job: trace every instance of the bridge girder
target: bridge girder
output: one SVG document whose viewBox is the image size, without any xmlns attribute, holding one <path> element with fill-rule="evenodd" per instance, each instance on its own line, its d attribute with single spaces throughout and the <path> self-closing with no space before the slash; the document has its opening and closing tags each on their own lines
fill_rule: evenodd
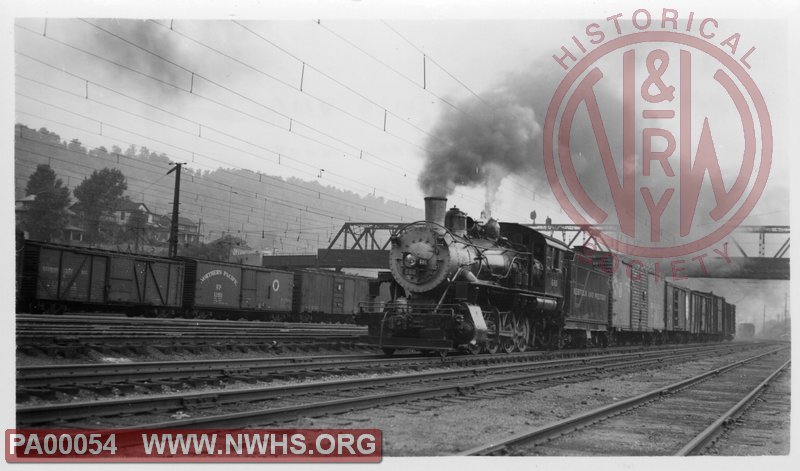
<svg viewBox="0 0 800 471">
<path fill-rule="evenodd" d="M 742 257 L 714 258 L 705 258 L 702 263 L 682 263 L 675 267 L 674 262 L 667 261 L 658 264 L 658 271 L 667 277 L 784 280 L 789 280 L 789 259 L 786 255 L 789 249 L 789 226 L 739 226 L 733 234 L 759 234 L 759 257 L 749 257 L 734 238 L 733 242 L 739 249 Z M 318 268 L 355 268 L 388 269 L 390 235 L 404 227 L 404 223 L 391 223 L 351 222 L 343 225 L 327 249 L 319 249 L 317 255 L 264 257 L 263 266 L 293 268 L 313 267 Z M 557 234 L 561 233 L 566 242 L 566 233 L 575 233 L 569 242 L 570 247 L 583 234 L 601 243 L 602 237 L 595 237 L 599 231 L 614 231 L 612 226 L 588 226 L 573 224 L 526 225 L 543 233 Z M 772 258 L 765 256 L 764 251 L 766 234 L 785 234 L 787 238 Z"/>
</svg>

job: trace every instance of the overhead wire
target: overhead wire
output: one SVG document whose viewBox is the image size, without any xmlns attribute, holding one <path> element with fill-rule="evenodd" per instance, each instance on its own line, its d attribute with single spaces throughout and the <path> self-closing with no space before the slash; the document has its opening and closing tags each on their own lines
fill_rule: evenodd
<svg viewBox="0 0 800 471">
<path fill-rule="evenodd" d="M 108 123 L 103 122 L 89 116 L 83 115 L 72 110 L 52 104 L 24 94 L 20 92 L 16 92 L 18 95 L 37 102 L 83 118 L 105 124 L 109 127 L 163 144 L 222 164 L 227 164 L 216 158 L 159 140 L 154 138 L 130 131 Z M 244 153 L 258 157 L 260 156 L 251 152 L 228 145 L 207 137 L 199 136 L 195 136 L 187 131 L 151 119 L 95 100 L 99 104 L 110 107 L 119 111 L 127 113 L 163 126 L 169 127 L 175 130 L 219 144 Z M 353 204 L 352 202 L 326 193 L 326 197 L 330 197 L 344 202 L 349 205 Z M 393 217 L 393 215 L 382 210 L 374 208 L 370 208 L 376 211 L 381 212 Z M 255 147 L 262 147 L 258 145 L 244 140 L 243 141 Z M 62 122 L 57 123 L 66 126 L 72 126 Z M 92 132 L 84 129 L 79 129 L 85 132 Z M 289 185 L 298 186 L 287 182 Z M 266 176 L 273 179 L 275 177 Z M 367 207 L 367 205 L 359 205 Z M 300 169 L 293 169 L 300 171 Z"/>
<path fill-rule="evenodd" d="M 125 69 L 144 76 L 155 80 L 159 82 L 178 89 L 180 90 L 187 91 L 187 90 L 174 84 L 169 83 L 165 81 L 153 76 L 134 69 L 102 57 L 98 55 L 69 44 L 59 40 L 49 37 L 47 38 L 57 42 L 63 44 L 68 47 L 78 50 L 97 58 L 104 60 L 113 64 L 121 67 Z M 218 86 L 246 99 L 250 99 L 242 95 L 225 86 L 209 80 L 212 83 Z M 183 67 L 178 64 L 168 60 L 169 63 L 173 64 L 177 67 L 179 67 L 188 72 L 191 72 L 188 68 Z M 38 35 L 39 33 L 27 28 L 20 26 L 21 28 Z M 238 59 L 233 58 L 223 52 L 219 51 L 221 54 L 225 55 L 230 58 L 238 61 Z M 152 51 L 149 51 L 137 45 L 137 47 L 149 53 L 152 53 Z M 192 72 L 196 76 L 206 79 L 206 78 L 200 75 L 195 72 Z M 253 100 L 249 100 L 259 105 L 260 106 L 264 105 Z M 116 34 L 110 33 L 116 37 L 119 37 L 119 35 L 114 35 Z M 91 25 L 96 26 L 89 22 L 85 22 Z M 266 108 L 274 112 L 271 108 L 267 107 Z M 156 56 L 161 58 L 162 57 L 154 53 Z M 361 184 L 359 181 L 354 183 Z M 354 148 L 358 148 L 358 146 L 353 146 Z M 313 129 L 318 132 L 320 130 Z M 161 24 L 156 22 L 156 24 Z M 165 25 L 160 25 L 163 27 Z"/>
</svg>

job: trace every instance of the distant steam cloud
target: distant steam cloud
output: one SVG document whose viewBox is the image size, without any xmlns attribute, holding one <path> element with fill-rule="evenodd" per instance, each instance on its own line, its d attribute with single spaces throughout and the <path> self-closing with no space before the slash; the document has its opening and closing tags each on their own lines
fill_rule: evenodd
<svg viewBox="0 0 800 471">
<path fill-rule="evenodd" d="M 169 29 L 145 20 L 131 19 L 88 19 L 85 21 L 97 27 L 91 29 L 94 35 L 96 45 L 100 48 L 102 55 L 118 63 L 128 66 L 134 70 L 186 90 L 190 88 L 191 73 L 167 61 L 192 62 L 191 57 L 181 53 L 176 37 Z M 177 89 L 166 86 L 156 86 L 160 91 L 167 94 L 175 93 Z M 169 20 L 159 20 L 161 24 L 169 24 Z"/>
</svg>

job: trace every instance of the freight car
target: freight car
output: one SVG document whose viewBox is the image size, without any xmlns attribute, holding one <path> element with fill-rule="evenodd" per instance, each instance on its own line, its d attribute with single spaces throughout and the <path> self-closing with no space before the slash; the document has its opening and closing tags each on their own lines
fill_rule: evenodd
<svg viewBox="0 0 800 471">
<path fill-rule="evenodd" d="M 690 295 L 690 314 L 689 318 L 690 332 L 694 334 L 694 338 L 704 341 L 712 340 L 716 341 L 723 340 L 732 340 L 735 333 L 735 307 L 724 300 L 726 299 L 711 292 L 692 291 Z"/>
<path fill-rule="evenodd" d="M 663 317 L 659 314 L 663 312 L 664 293 L 660 289 L 659 280 L 641 264 L 605 251 L 598 251 L 586 246 L 575 247 L 576 260 L 586 264 L 591 264 L 610 277 L 610 282 L 607 288 L 609 295 L 608 310 L 609 342 L 615 344 L 640 344 L 659 343 L 663 341 L 664 323 Z"/>
<path fill-rule="evenodd" d="M 286 271 L 256 266 L 183 258 L 171 258 L 132 254 L 98 249 L 22 240 L 19 245 L 17 263 L 17 312 L 107 312 L 143 316 L 291 321 L 350 322 L 359 304 L 370 300 L 369 278 L 321 270 Z"/>
<path fill-rule="evenodd" d="M 134 315 L 158 315 L 173 312 L 182 306 L 183 262 L 164 258 L 129 254 L 97 249 L 58 245 L 28 240 L 24 242 L 21 252 L 21 273 L 18 279 L 17 296 L 17 311 L 56 313 L 67 311 L 90 311 L 102 309 Z"/>
<path fill-rule="evenodd" d="M 294 288 L 292 310 L 298 316 L 298 320 L 305 322 L 332 322 L 349 323 L 353 322 L 353 316 L 362 302 L 370 302 L 373 298 L 370 293 L 370 279 L 363 277 L 325 270 L 313 270 L 307 269 L 294 272 L 293 284 Z"/>
<path fill-rule="evenodd" d="M 260 267 L 184 258 L 185 278 L 183 293 L 183 312 L 185 317 L 194 318 L 205 318 L 279 320 L 289 319 L 292 308 L 293 282 L 294 273 L 286 271 L 267 269 Z"/>
<path fill-rule="evenodd" d="M 731 339 L 736 309 L 719 296 L 693 291 L 665 281 L 641 264 L 587 248 L 572 250 L 562 243 L 526 226 L 489 220 L 485 223 L 476 222 L 456 208 L 446 211 L 446 198 L 428 197 L 425 201 L 425 220 L 409 224 L 391 236 L 390 266 L 393 300 L 379 306 L 364 304 L 355 321 L 369 328 L 365 342 L 392 352 L 397 348 L 446 351 L 463 350 L 471 352 L 522 351 L 532 347 L 559 348 L 566 346 L 607 345 L 611 343 L 656 343 Z"/>
<path fill-rule="evenodd" d="M 667 342 L 672 343 L 684 343 L 688 342 L 690 338 L 688 324 L 689 326 L 690 300 L 691 290 L 676 284 L 669 282 L 664 282 L 664 313 L 665 331 L 667 335 Z"/>
</svg>

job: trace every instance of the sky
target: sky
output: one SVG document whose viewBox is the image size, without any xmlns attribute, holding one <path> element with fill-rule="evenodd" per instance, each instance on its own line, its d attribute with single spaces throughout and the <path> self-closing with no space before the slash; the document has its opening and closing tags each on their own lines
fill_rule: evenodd
<svg viewBox="0 0 800 471">
<path fill-rule="evenodd" d="M 422 198 L 442 187 L 442 181 L 421 189 L 420 175 L 431 175 L 431 148 L 444 147 L 461 162 L 468 186 L 451 182 L 450 203 L 477 217 L 490 200 L 492 216 L 505 221 L 529 222 L 531 212 L 559 223 L 572 223 L 549 190 L 541 163 L 540 132 L 549 99 L 564 74 L 551 57 L 589 22 L 583 19 L 530 17 L 522 19 L 467 18 L 314 19 L 255 20 L 246 16 L 204 20 L 177 19 L 156 9 L 144 19 L 87 18 L 19 18 L 13 23 L 15 121 L 35 128 L 46 127 L 66 138 L 77 138 L 87 147 L 140 144 L 196 169 L 212 170 L 221 166 L 243 168 L 284 177 L 296 177 L 422 207 Z M 721 21 L 723 31 L 741 32 L 744 44 L 758 45 L 751 74 L 765 96 L 776 133 L 773 165 L 765 192 L 745 224 L 788 224 L 788 207 L 776 207 L 788 190 L 789 165 L 786 126 L 786 61 L 788 28 L 773 22 L 729 19 Z M 521 145 L 518 166 L 502 169 L 487 192 L 491 165 L 471 164 L 460 147 L 464 133 L 474 134 L 472 126 L 458 126 L 458 120 L 488 132 L 467 142 L 503 164 L 514 159 L 500 118 L 506 104 L 521 102 L 531 124 L 532 155 Z M 733 115 L 711 98 L 704 108 L 718 114 L 710 117 L 720 153 L 742 147 L 726 119 Z M 595 177 L 596 160 L 582 174 L 586 187 L 600 181 L 604 193 L 591 196 L 608 199 L 604 181 Z M 587 154 L 596 152 L 594 140 L 581 147 Z M 617 89 L 608 94 L 612 105 L 620 103 Z M 723 167 L 736 164 L 736 159 L 721 159 Z M 744 240 L 746 250 L 755 248 L 755 240 Z M 484 146 L 483 140 L 495 139 L 500 134 L 500 141 Z M 508 122 L 527 124 L 511 114 Z"/>
<path fill-rule="evenodd" d="M 477 217 L 491 198 L 492 216 L 504 221 L 529 222 L 531 210 L 558 223 L 572 222 L 553 196 L 536 156 L 518 165 L 508 164 L 515 155 L 529 151 L 508 141 L 521 132 L 536 142 L 551 95 L 565 73 L 551 57 L 595 20 L 609 33 L 607 17 L 621 12 L 627 20 L 640 5 L 633 2 L 537 2 L 538 8 L 514 1 L 499 9 L 482 2 L 410 2 L 402 4 L 364 0 L 360 1 L 286 3 L 242 1 L 233 4 L 206 2 L 187 10 L 185 2 L 27 2 L 12 2 L 2 5 L 6 70 L 4 96 L 8 130 L 13 122 L 50 129 L 65 138 L 79 138 L 86 147 L 142 145 L 196 169 L 211 170 L 224 165 L 287 177 L 317 180 L 326 185 L 420 206 L 426 193 L 417 180 L 431 170 L 431 148 L 444 154 L 463 143 L 498 152 L 499 158 L 475 171 L 477 186 L 453 185 L 450 203 Z M 755 45 L 748 72 L 763 94 L 772 119 L 774 142 L 772 168 L 763 194 L 744 224 L 789 225 L 789 202 L 797 202 L 792 146 L 797 144 L 796 92 L 791 85 L 797 74 L 795 29 L 797 9 L 789 2 L 775 2 L 752 11 L 752 1 L 700 4 L 670 2 L 683 18 L 691 11 L 719 19 L 719 32 L 741 32 L 741 50 Z M 694 117 L 702 122 L 701 107 L 706 110 L 720 155 L 737 155 L 743 143 L 735 130 L 735 114 L 713 93 L 699 95 Z M 617 87 L 603 96 L 601 106 L 613 106 L 622 100 Z M 508 125 L 482 137 L 486 123 L 506 123 L 498 115 L 509 116 Z M 737 167 L 739 159 L 722 159 L 723 171 Z M 598 164 L 593 163 L 580 174 L 591 181 Z M 741 239 L 746 250 L 755 251 L 755 236 Z M 485 184 L 493 174 L 495 189 L 487 193 Z M 469 181 L 471 163 L 460 181 Z M 700 60 L 697 74 L 708 65 Z M 705 189 L 706 202 L 714 197 Z"/>
</svg>

